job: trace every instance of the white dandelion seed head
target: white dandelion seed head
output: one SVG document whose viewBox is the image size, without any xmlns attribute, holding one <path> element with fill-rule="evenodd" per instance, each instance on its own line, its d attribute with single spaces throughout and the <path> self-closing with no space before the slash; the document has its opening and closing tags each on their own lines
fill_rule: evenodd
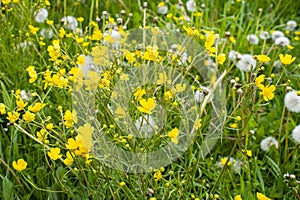
<svg viewBox="0 0 300 200">
<path fill-rule="evenodd" d="M 297 144 L 300 144 L 300 125 L 299 125 L 295 127 L 292 132 L 292 137 Z"/>
<path fill-rule="evenodd" d="M 281 68 L 281 61 L 280 60 L 276 60 L 274 63 L 274 67 L 279 68 Z"/>
<path fill-rule="evenodd" d="M 73 31 L 74 32 L 76 32 L 78 26 L 78 22 L 76 18 L 72 16 L 66 16 L 68 17 L 63 17 L 61 20 L 62 23 L 66 24 L 66 28 Z"/>
<path fill-rule="evenodd" d="M 292 31 L 294 31 L 297 26 L 297 22 L 293 20 L 289 20 L 287 23 L 287 25 L 286 29 Z"/>
<path fill-rule="evenodd" d="M 261 31 L 260 33 L 260 37 L 262 40 L 266 40 L 270 38 L 270 36 L 268 32 L 266 31 Z"/>
<path fill-rule="evenodd" d="M 282 37 L 284 37 L 285 36 L 283 32 L 279 31 L 275 31 L 271 34 L 273 35 L 271 36 L 274 41 L 279 38 Z"/>
<path fill-rule="evenodd" d="M 241 60 L 241 56 L 242 56 L 239 52 L 232 50 L 231 50 L 228 55 L 228 59 L 234 62 L 237 62 L 240 58 Z"/>
<path fill-rule="evenodd" d="M 210 56 L 204 63 L 205 65 L 206 66 L 210 68 L 212 68 L 216 67 L 216 63 L 214 61 Z"/>
<path fill-rule="evenodd" d="M 51 39 L 52 38 L 54 34 L 52 29 L 48 28 L 42 28 L 40 33 L 43 38 L 47 39 Z"/>
<path fill-rule="evenodd" d="M 197 103 L 202 103 L 204 99 L 207 95 L 212 95 L 209 98 L 208 102 L 211 102 L 213 98 L 213 95 L 209 94 L 211 93 L 211 90 L 207 87 L 201 85 L 200 88 L 200 90 L 196 90 L 195 94 L 195 98 Z"/>
<path fill-rule="evenodd" d="M 30 41 L 25 41 L 23 42 L 22 42 L 16 45 L 16 48 L 19 49 L 23 49 L 24 50 L 32 46 L 34 46 L 34 43 Z"/>
<path fill-rule="evenodd" d="M 232 168 L 234 172 L 238 174 L 239 173 L 240 173 L 242 168 L 243 162 L 241 160 L 237 159 L 233 161 L 232 164 Z"/>
<path fill-rule="evenodd" d="M 20 96 L 23 101 L 27 101 L 31 100 L 31 98 L 32 96 L 30 91 L 26 92 L 25 90 L 21 90 L 20 92 Z"/>
<path fill-rule="evenodd" d="M 155 132 L 156 123 L 152 116 L 150 115 L 146 115 L 144 116 L 138 117 L 140 118 L 136 120 L 135 125 L 138 130 L 142 133 L 147 134 Z"/>
<path fill-rule="evenodd" d="M 273 144 L 276 148 L 277 150 L 278 148 L 278 142 L 274 137 L 270 136 L 268 137 L 267 137 L 261 141 L 260 146 L 262 150 L 268 152 Z"/>
<path fill-rule="evenodd" d="M 168 11 L 168 7 L 165 5 L 166 6 L 158 7 L 156 8 L 159 10 L 157 10 L 159 14 L 165 15 L 165 13 L 166 15 Z"/>
<path fill-rule="evenodd" d="M 275 41 L 275 45 L 281 46 L 284 47 L 289 45 L 290 44 L 290 40 L 286 37 L 282 36 L 284 37 L 277 38 Z"/>
<path fill-rule="evenodd" d="M 47 18 L 48 17 L 48 13 L 47 9 L 43 8 L 40 8 L 39 10 L 34 13 L 35 21 L 39 23 L 43 23 Z"/>
<path fill-rule="evenodd" d="M 223 168 L 224 165 L 223 165 L 222 161 L 219 161 L 217 164 L 218 169 L 219 168 Z M 228 163 L 229 161 L 231 165 L 234 161 L 235 163 L 235 159 L 231 157 L 230 156 Z M 228 158 L 229 157 L 224 157 L 222 158 L 227 160 Z"/>
<path fill-rule="evenodd" d="M 289 92 L 285 95 L 285 97 L 284 102 L 286 107 L 289 111 L 299 113 L 300 111 L 300 96 L 298 96 L 296 91 L 291 91 Z"/>
<path fill-rule="evenodd" d="M 249 44 L 253 45 L 257 45 L 259 43 L 259 39 L 256 35 L 252 34 L 248 34 L 250 35 L 247 35 L 247 39 L 249 43 Z"/>
<path fill-rule="evenodd" d="M 89 56 L 85 56 L 85 60 L 83 66 L 79 64 L 78 63 L 78 67 L 82 70 L 83 74 L 85 74 L 86 77 L 88 75 L 88 71 L 92 71 L 99 72 L 99 68 L 94 65 L 93 62 L 93 57 L 88 55 Z"/>
<path fill-rule="evenodd" d="M 186 6 L 188 11 L 193 12 L 197 11 L 196 10 L 196 2 L 195 4 L 194 0 L 189 0 L 188 2 L 187 0 Z"/>
<path fill-rule="evenodd" d="M 107 32 L 103 34 L 104 37 L 108 35 L 110 35 L 112 39 L 114 42 L 111 44 L 113 48 L 118 48 L 120 40 L 121 40 L 121 35 L 118 31 L 113 29 L 110 33 Z M 108 45 L 106 41 L 104 41 L 104 45 Z"/>
<path fill-rule="evenodd" d="M 253 57 L 252 55 L 248 54 L 244 54 L 240 57 L 242 58 L 238 61 L 236 65 L 241 71 L 248 72 L 255 69 L 256 67 L 256 61 Z"/>
</svg>

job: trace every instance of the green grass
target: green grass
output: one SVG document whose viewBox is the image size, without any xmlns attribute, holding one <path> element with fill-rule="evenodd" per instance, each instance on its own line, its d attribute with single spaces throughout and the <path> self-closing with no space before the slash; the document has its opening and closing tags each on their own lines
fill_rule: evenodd
<svg viewBox="0 0 300 200">
<path fill-rule="evenodd" d="M 21 3 L 11 3 L 0 12 L 0 102 L 6 106 L 6 114 L 0 114 L 0 199 L 6 199 L 169 199 L 233 199 L 237 195 L 241 195 L 243 199 L 257 199 L 256 192 L 261 193 L 272 199 L 298 199 L 300 169 L 299 158 L 299 145 L 292 139 L 291 132 L 300 122 L 299 114 L 288 111 L 284 105 L 284 96 L 291 89 L 300 90 L 299 75 L 299 40 L 295 39 L 296 32 L 292 31 L 287 35 L 294 49 L 275 46 L 271 38 L 264 43 L 261 39 L 258 45 L 250 45 L 247 41 L 247 34 L 255 34 L 259 36 L 260 31 L 268 31 L 279 30 L 285 32 L 286 22 L 293 19 L 300 24 L 299 12 L 300 5 L 291 0 L 271 1 L 272 0 L 235 2 L 222 0 L 218 1 L 197 1 L 198 11 L 202 11 L 203 17 L 192 16 L 191 12 L 185 11 L 192 21 L 190 22 L 178 20 L 157 13 L 158 0 L 148 2 L 145 22 L 147 26 L 165 28 L 170 25 L 172 31 L 176 29 L 187 36 L 184 26 L 198 30 L 200 35 L 193 36 L 195 42 L 200 48 L 195 50 L 194 54 L 204 51 L 205 39 L 205 31 L 213 31 L 226 41 L 217 46 L 217 54 L 226 53 L 226 62 L 217 65 L 217 78 L 226 71 L 222 84 L 224 89 L 225 112 L 226 118 L 222 131 L 222 136 L 209 154 L 201 158 L 201 146 L 211 120 L 214 107 L 208 102 L 202 116 L 201 128 L 197 130 L 193 142 L 183 154 L 171 164 L 145 173 L 130 173 L 110 168 L 103 160 L 95 155 L 87 165 L 85 157 L 74 155 L 74 163 L 68 166 L 63 163 L 68 150 L 65 145 L 70 138 L 75 138 L 78 133 L 78 125 L 87 121 L 79 118 L 77 127 L 67 128 L 64 119 L 65 112 L 72 109 L 72 92 L 75 88 L 70 80 L 66 87 L 49 86 L 44 90 L 44 74 L 47 69 L 58 75 L 61 68 L 67 71 L 61 77 L 70 78 L 70 70 L 76 66 L 77 57 L 81 54 L 89 55 L 102 41 L 90 41 L 86 36 L 91 36 L 95 28 L 89 23 L 101 17 L 104 10 L 116 21 L 120 16 L 125 24 L 128 18 L 127 30 L 143 27 L 144 11 L 139 8 L 138 1 L 118 0 L 101 1 L 87 0 L 83 3 L 71 0 L 53 1 L 50 6 L 46 6 L 44 1 L 39 2 L 26 0 Z M 111 86 L 100 89 L 98 95 L 98 113 L 92 113 L 101 122 L 95 127 L 102 130 L 119 148 L 137 152 L 158 149 L 171 142 L 167 133 L 181 122 L 178 112 L 185 104 L 172 104 L 174 99 L 166 100 L 164 94 L 171 86 L 144 85 L 147 91 L 145 97 L 150 98 L 154 96 L 158 102 L 170 108 L 167 113 L 168 123 L 159 134 L 149 139 L 130 139 L 127 132 L 116 126 L 116 119 L 111 115 L 107 104 L 112 101 L 113 90 L 120 77 L 120 69 L 124 72 L 134 69 L 122 53 L 122 57 L 113 59 L 111 65 L 102 66 L 102 70 L 110 73 Z M 164 50 L 159 50 L 163 60 L 158 65 L 170 65 L 186 78 L 189 84 L 197 89 L 206 84 L 196 64 L 188 59 L 188 64 L 180 65 L 176 62 L 167 60 L 169 54 Z M 270 57 L 269 64 L 257 63 L 257 68 L 252 72 L 242 72 L 228 58 L 228 54 L 231 50 L 254 55 L 265 54 Z M 83 31 L 83 36 L 74 33 L 69 37 L 59 38 L 59 29 L 64 25 L 59 21 L 66 15 L 85 18 L 79 25 Z M 7 112 L 16 111 L 17 90 L 31 91 L 32 96 L 24 110 L 19 111 L 20 119 L 14 124 L 7 119 Z M 261 90 L 255 87 L 255 78 L 262 73 L 266 76 L 265 85 L 271 84 L 276 85 L 275 97 L 267 103 L 260 94 Z M 70 58 L 57 63 L 49 60 L 50 56 L 47 49 L 52 43 L 53 39 L 60 39 L 61 54 Z M 45 107 L 37 113 L 33 122 L 28 123 L 23 120 L 23 115 L 34 102 L 46 103 Z M 48 19 L 55 21 L 52 26 L 34 21 L 34 12 L 41 7 L 46 7 L 49 13 Z M 29 24 L 40 28 L 47 27 L 54 31 L 54 37 L 50 39 L 40 39 L 40 32 L 36 35 L 29 33 Z M 279 54 L 290 54 L 297 57 L 294 63 L 279 68 L 273 67 L 275 61 L 279 59 Z M 264 152 L 260 147 L 260 142 L 268 136 L 274 136 L 279 142 L 279 148 L 272 147 L 269 152 Z M 138 119 L 141 114 L 136 107 L 141 104 L 132 96 L 129 107 L 132 120 Z M 49 123 L 54 123 L 54 129 L 47 130 L 49 143 L 38 140 L 37 133 Z M 173 16 L 180 18 L 185 12 L 176 8 L 177 1 L 171 0 L 166 4 Z M 55 161 L 50 159 L 48 152 L 51 147 L 59 147 L 64 157 Z M 39 76 L 34 83 L 29 83 L 29 76 L 26 68 L 32 64 Z M 21 158 L 27 162 L 27 169 L 18 172 L 11 164 Z M 108 31 L 107 20 L 101 19 L 98 23 L 101 33 Z M 285 173 L 296 174 L 296 179 L 286 184 L 284 176 Z M 85 47 L 76 41 L 76 37 L 84 37 L 90 43 Z M 135 57 L 139 63 L 152 67 L 152 62 Z M 26 41 L 34 44 L 28 48 L 20 49 L 19 44 Z M 227 31 L 237 40 L 234 45 L 225 35 Z M 224 157 L 230 157 L 236 160 L 220 164 Z M 154 173 L 161 170 L 162 178 L 156 181 Z M 245 150 L 252 150 L 252 156 L 246 156 Z M 123 15 L 119 14 L 123 8 L 127 12 Z M 201 9 L 201 3 L 205 4 L 205 10 Z M 189 126 L 188 122 L 183 122 L 184 126 Z M 127 63 L 118 64 L 117 60 Z M 86 103 L 90 99 L 82 98 Z M 230 126 L 237 124 L 237 129 Z M 62 105 L 62 113 L 58 110 Z M 119 184 L 125 182 L 124 187 Z M 197 110 L 200 114 L 200 105 Z M 45 45 L 40 45 L 41 40 Z M 216 57 L 210 56 L 215 61 Z M 236 84 L 231 83 L 236 79 Z"/>
</svg>

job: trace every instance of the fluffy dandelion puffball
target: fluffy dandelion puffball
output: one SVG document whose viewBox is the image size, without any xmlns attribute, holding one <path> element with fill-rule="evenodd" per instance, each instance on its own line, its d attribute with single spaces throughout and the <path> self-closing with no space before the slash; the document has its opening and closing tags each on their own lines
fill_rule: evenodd
<svg viewBox="0 0 300 200">
<path fill-rule="evenodd" d="M 292 132 L 292 137 L 297 144 L 300 144 L 300 125 L 299 125 L 295 127 Z"/>
<path fill-rule="evenodd" d="M 260 146 L 262 150 L 268 152 L 273 144 L 276 148 L 277 150 L 278 148 L 278 142 L 274 137 L 270 136 L 266 138 L 261 141 Z"/>
<path fill-rule="evenodd" d="M 299 113 L 300 111 L 300 95 L 298 95 L 296 91 L 291 91 L 289 92 L 285 95 L 285 97 L 284 102 L 286 107 L 289 111 Z"/>
</svg>

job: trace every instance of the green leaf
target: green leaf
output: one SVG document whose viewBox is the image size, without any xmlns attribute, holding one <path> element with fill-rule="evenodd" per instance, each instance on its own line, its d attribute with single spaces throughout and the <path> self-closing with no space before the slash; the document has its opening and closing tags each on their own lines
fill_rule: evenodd
<svg viewBox="0 0 300 200">
<path fill-rule="evenodd" d="M 15 199 L 13 197 L 13 183 L 6 177 L 4 177 L 2 185 L 3 195 L 3 199 L 6 200 L 11 200 Z"/>
</svg>

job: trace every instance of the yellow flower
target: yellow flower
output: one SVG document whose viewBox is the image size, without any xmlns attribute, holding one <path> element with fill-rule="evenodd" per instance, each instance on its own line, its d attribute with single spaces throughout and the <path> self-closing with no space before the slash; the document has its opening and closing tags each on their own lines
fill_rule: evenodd
<svg viewBox="0 0 300 200">
<path fill-rule="evenodd" d="M 88 152 L 91 151 L 92 145 L 92 135 L 94 131 L 94 129 L 90 124 L 86 123 L 86 124 L 83 125 L 85 126 L 80 126 L 78 129 L 79 134 L 80 132 L 79 137 L 81 142 Z"/>
<path fill-rule="evenodd" d="M 226 60 L 226 56 L 223 52 L 221 55 L 220 53 L 217 57 L 217 60 L 218 64 L 222 65 L 225 61 Z"/>
<path fill-rule="evenodd" d="M 77 57 L 76 65 L 77 64 L 83 66 L 85 62 L 85 56 L 83 55 L 81 55 Z"/>
<path fill-rule="evenodd" d="M 94 61 L 93 61 L 95 65 L 104 66 L 105 66 L 109 63 L 108 48 L 105 46 L 95 46 L 97 47 L 93 47 L 92 50 L 91 54 L 94 58 Z"/>
<path fill-rule="evenodd" d="M 173 129 L 168 133 L 168 135 L 171 139 L 172 142 L 176 144 L 178 144 L 178 137 L 179 131 L 177 127 Z"/>
<path fill-rule="evenodd" d="M 222 166 L 223 165 L 225 165 L 228 158 L 225 157 L 221 159 Z M 231 164 L 230 160 L 229 162 L 228 160 L 227 166 L 230 166 Z"/>
<path fill-rule="evenodd" d="M 103 35 L 101 31 L 100 31 L 98 27 L 96 27 L 93 32 L 92 35 L 91 40 L 97 40 L 95 41 L 102 39 Z"/>
<path fill-rule="evenodd" d="M 146 93 L 146 91 L 144 89 L 138 88 L 136 92 L 133 94 L 136 100 L 140 101 L 142 98 Z"/>
<path fill-rule="evenodd" d="M 20 114 L 17 112 L 9 112 L 7 113 L 8 115 L 7 119 L 11 122 L 9 123 L 15 123 L 19 118 Z"/>
<path fill-rule="evenodd" d="M 29 78 L 29 83 L 31 83 L 35 82 L 35 81 L 37 78 L 37 74 L 35 70 L 34 66 L 30 66 L 26 68 L 27 73 L 28 72 L 30 79 Z"/>
<path fill-rule="evenodd" d="M 264 100 L 267 101 L 268 101 L 274 98 L 274 96 L 275 96 L 273 92 L 276 90 L 276 87 L 273 85 L 269 86 L 266 87 L 264 86 L 260 89 L 262 89 L 262 92 L 259 94 L 263 95 Z"/>
<path fill-rule="evenodd" d="M 67 110 L 64 115 L 63 117 L 64 119 L 64 123 L 66 127 L 67 128 L 71 128 L 76 122 L 77 124 L 78 119 L 77 117 L 77 113 L 74 109 L 72 112 L 69 110 Z"/>
<path fill-rule="evenodd" d="M 0 114 L 6 114 L 6 109 L 5 104 L 1 103 L 0 104 Z"/>
<path fill-rule="evenodd" d="M 51 26 L 51 24 L 52 26 L 54 22 L 52 21 L 54 20 L 46 20 L 46 23 Z"/>
<path fill-rule="evenodd" d="M 261 193 L 257 192 L 256 195 L 258 200 L 272 200 Z"/>
<path fill-rule="evenodd" d="M 139 102 L 141 106 L 138 106 L 137 108 L 140 112 L 148 114 L 151 114 L 152 110 L 154 109 L 156 105 L 154 99 L 152 98 L 148 98 L 147 100 L 143 99 Z"/>
<path fill-rule="evenodd" d="M 161 85 L 166 83 L 168 80 L 168 76 L 167 78 L 166 72 L 161 73 L 159 75 L 159 79 L 157 80 L 157 84 Z"/>
<path fill-rule="evenodd" d="M 18 108 L 17 109 L 16 111 L 20 111 L 24 109 L 24 107 L 28 104 L 26 101 L 26 103 L 21 99 L 17 100 L 16 99 L 16 104 Z"/>
<path fill-rule="evenodd" d="M 79 17 L 78 19 L 77 17 L 78 22 L 80 22 L 80 23 L 84 21 L 84 18 L 83 17 Z"/>
<path fill-rule="evenodd" d="M 147 47 L 146 48 L 146 52 L 144 54 L 143 58 L 146 60 L 151 61 L 155 61 L 158 57 L 159 59 L 159 54 L 158 47 L 156 46 L 149 46 Z"/>
<path fill-rule="evenodd" d="M 234 198 L 234 200 L 242 200 L 242 199 L 241 195 L 236 195 Z"/>
<path fill-rule="evenodd" d="M 11 1 L 12 0 L 2 0 L 1 2 L 5 5 L 9 4 Z"/>
<path fill-rule="evenodd" d="M 12 162 L 12 165 L 15 170 L 20 171 L 24 171 L 22 170 L 26 169 L 27 165 L 27 162 L 23 159 L 18 159 L 17 162 L 15 161 Z"/>
<path fill-rule="evenodd" d="M 72 154 L 68 151 L 66 154 L 66 159 L 63 160 L 65 161 L 63 161 L 65 165 L 69 166 L 69 165 L 73 164 L 74 160 Z"/>
<path fill-rule="evenodd" d="M 127 52 L 125 55 L 126 60 L 130 63 L 132 63 L 136 61 L 136 58 L 134 57 L 135 55 L 135 53 L 133 53 Z"/>
<path fill-rule="evenodd" d="M 51 131 L 52 130 L 54 125 L 52 124 L 54 123 L 49 123 L 46 125 L 46 129 Z"/>
<path fill-rule="evenodd" d="M 216 36 L 213 31 L 209 31 L 207 34 L 207 35 L 205 43 L 205 47 L 210 53 L 214 53 L 214 51 L 212 51 L 212 47 L 216 39 Z"/>
<path fill-rule="evenodd" d="M 62 155 L 60 153 L 60 148 L 56 147 L 57 148 L 51 148 L 49 152 L 48 151 L 48 156 L 49 156 L 51 160 L 56 160 L 62 157 Z"/>
<path fill-rule="evenodd" d="M 39 29 L 40 28 L 35 27 L 31 25 L 29 25 L 29 29 L 30 33 L 35 34 L 36 34 Z"/>
<path fill-rule="evenodd" d="M 156 179 L 157 181 L 161 179 L 162 179 L 162 175 L 160 171 L 158 169 L 154 174 L 155 181 Z"/>
<path fill-rule="evenodd" d="M 270 57 L 267 56 L 263 54 L 257 56 L 258 61 L 259 61 L 263 63 L 268 62 L 270 61 Z"/>
<path fill-rule="evenodd" d="M 77 142 L 75 139 L 71 138 L 69 138 L 67 144 L 65 145 L 67 149 L 72 150 L 77 149 L 79 146 L 78 140 Z"/>
<path fill-rule="evenodd" d="M 230 126 L 230 128 L 237 129 L 238 128 L 238 124 L 236 123 L 232 123 L 228 126 Z"/>
<path fill-rule="evenodd" d="M 247 156 L 252 157 L 252 150 L 241 149 L 243 150 L 242 151 L 244 154 L 245 152 Z"/>
<path fill-rule="evenodd" d="M 288 65 L 295 61 L 296 57 L 292 57 L 292 55 L 286 54 L 285 55 L 281 54 L 279 55 L 280 59 L 280 60 L 283 64 Z"/>
<path fill-rule="evenodd" d="M 121 187 L 125 186 L 127 184 L 124 182 L 120 182 L 119 186 L 120 184 L 120 188 Z"/>
<path fill-rule="evenodd" d="M 35 114 L 28 111 L 26 111 L 24 115 L 23 113 L 23 118 L 25 121 L 25 122 L 29 123 L 33 121 L 34 121 L 35 117 Z"/>
<path fill-rule="evenodd" d="M 49 140 L 47 140 L 47 138 L 48 132 L 44 129 L 42 129 L 38 132 L 37 133 L 38 140 L 46 144 L 50 143 L 49 142 Z"/>
<path fill-rule="evenodd" d="M 261 89 L 265 87 L 264 86 L 262 83 L 264 81 L 265 75 L 261 74 L 263 75 L 258 76 L 255 80 L 255 85 L 259 88 Z"/>
<path fill-rule="evenodd" d="M 119 116 L 118 117 L 122 118 L 126 116 L 126 113 L 122 107 L 118 106 L 116 110 L 115 109 L 115 114 Z"/>
<path fill-rule="evenodd" d="M 28 110 L 32 112 L 39 112 L 46 104 L 38 102 L 36 103 L 32 106 L 28 106 Z"/>
<path fill-rule="evenodd" d="M 164 2 L 159 2 L 158 7 L 162 7 L 166 5 L 165 4 Z"/>
</svg>

